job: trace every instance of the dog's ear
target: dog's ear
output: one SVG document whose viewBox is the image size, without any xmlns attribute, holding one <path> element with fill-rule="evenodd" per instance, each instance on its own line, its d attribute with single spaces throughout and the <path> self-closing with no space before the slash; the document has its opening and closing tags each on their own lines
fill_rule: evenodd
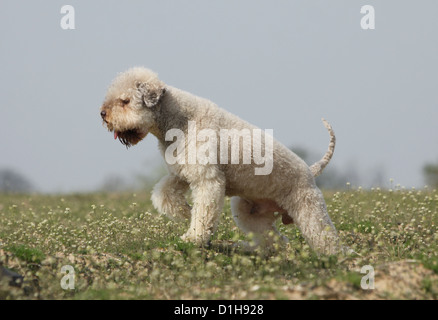
<svg viewBox="0 0 438 320">
<path fill-rule="evenodd" d="M 138 91 L 146 107 L 151 108 L 158 104 L 158 103 L 164 94 L 166 90 L 166 89 L 163 83 L 138 82 L 136 85 Z"/>
</svg>

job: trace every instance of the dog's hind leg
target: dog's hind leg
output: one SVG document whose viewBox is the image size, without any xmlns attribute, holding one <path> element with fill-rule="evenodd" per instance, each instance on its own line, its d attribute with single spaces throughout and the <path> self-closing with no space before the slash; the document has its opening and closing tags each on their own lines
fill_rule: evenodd
<svg viewBox="0 0 438 320">
<path fill-rule="evenodd" d="M 289 209 L 286 203 L 284 205 L 293 220 L 308 243 L 316 252 L 326 254 L 335 254 L 339 253 L 341 248 L 339 243 L 339 239 L 335 228 L 328 214 L 324 199 L 320 190 L 316 188 L 310 188 L 299 192 L 298 199 L 296 193 L 292 194 L 289 199 L 284 200 L 289 203 Z"/>
<path fill-rule="evenodd" d="M 167 215 L 170 219 L 174 220 L 189 219 L 191 215 L 191 207 L 186 201 L 185 194 L 189 188 L 189 184 L 174 175 L 170 174 L 161 179 L 155 186 L 153 189 L 151 199 L 155 208 L 161 213 Z"/>
</svg>

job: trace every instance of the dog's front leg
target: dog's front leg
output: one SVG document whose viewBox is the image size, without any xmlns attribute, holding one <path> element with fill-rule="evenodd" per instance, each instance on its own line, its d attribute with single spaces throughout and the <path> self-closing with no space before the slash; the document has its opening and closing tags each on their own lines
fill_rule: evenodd
<svg viewBox="0 0 438 320">
<path fill-rule="evenodd" d="M 192 191 L 192 195 L 194 203 L 192 210 L 191 222 L 188 230 L 182 237 L 183 240 L 193 242 L 199 245 L 208 244 L 212 234 L 215 232 L 220 214 L 223 207 L 225 190 L 225 184 L 222 179 L 211 179 L 207 180 L 203 180 L 199 182 L 191 184 Z"/>
<path fill-rule="evenodd" d="M 188 183 L 182 180 L 177 176 L 170 174 L 161 179 L 155 186 L 152 193 L 151 199 L 155 208 L 162 214 L 166 214 L 170 219 L 175 220 L 189 219 L 191 215 L 191 208 L 186 201 L 185 194 L 189 187 Z"/>
</svg>

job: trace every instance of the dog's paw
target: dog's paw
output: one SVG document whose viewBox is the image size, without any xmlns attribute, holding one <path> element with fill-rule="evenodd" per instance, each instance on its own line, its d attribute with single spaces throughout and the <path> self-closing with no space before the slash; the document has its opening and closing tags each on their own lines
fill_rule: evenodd
<svg viewBox="0 0 438 320">
<path fill-rule="evenodd" d="M 181 236 L 181 239 L 186 242 L 195 242 L 193 241 L 194 239 L 190 234 L 186 233 L 185 234 Z"/>
<path fill-rule="evenodd" d="M 181 239 L 186 242 L 190 242 L 195 244 L 199 246 L 209 246 L 210 244 L 210 236 L 208 235 L 197 235 L 191 232 L 186 232 L 182 237 L 181 235 Z"/>
<path fill-rule="evenodd" d="M 345 256 L 350 256 L 352 257 L 357 256 L 361 257 L 363 256 L 349 247 L 344 245 L 345 246 L 341 246 L 340 253 L 341 253 Z"/>
</svg>

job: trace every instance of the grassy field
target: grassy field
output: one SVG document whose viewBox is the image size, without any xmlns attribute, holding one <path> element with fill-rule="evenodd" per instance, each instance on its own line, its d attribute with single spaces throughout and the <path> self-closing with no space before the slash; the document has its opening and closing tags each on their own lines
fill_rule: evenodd
<svg viewBox="0 0 438 320">
<path fill-rule="evenodd" d="M 151 205 L 149 192 L 117 194 L 85 194 L 56 196 L 34 195 L 0 195 L 0 265 L 24 276 L 22 287 L 11 287 L 4 276 L 0 284 L 0 299 L 436 299 L 438 295 L 438 191 L 395 188 L 383 191 L 378 189 L 367 191 L 357 189 L 338 192 L 325 192 L 329 213 L 339 232 L 342 241 L 361 255 L 317 257 L 306 244 L 296 227 L 279 224 L 278 228 L 291 240 L 289 244 L 279 246 L 269 252 L 246 252 L 232 244 L 242 240 L 250 240 L 237 229 L 231 217 L 228 200 L 221 218 L 221 223 L 210 247 L 202 249 L 181 241 L 179 237 L 187 230 L 188 223 L 175 223 L 157 214 Z M 360 268 L 367 265 L 374 267 L 374 289 L 362 289 Z M 62 289 L 60 283 L 65 274 L 61 273 L 61 267 L 71 265 L 75 271 L 74 290 Z"/>
</svg>

